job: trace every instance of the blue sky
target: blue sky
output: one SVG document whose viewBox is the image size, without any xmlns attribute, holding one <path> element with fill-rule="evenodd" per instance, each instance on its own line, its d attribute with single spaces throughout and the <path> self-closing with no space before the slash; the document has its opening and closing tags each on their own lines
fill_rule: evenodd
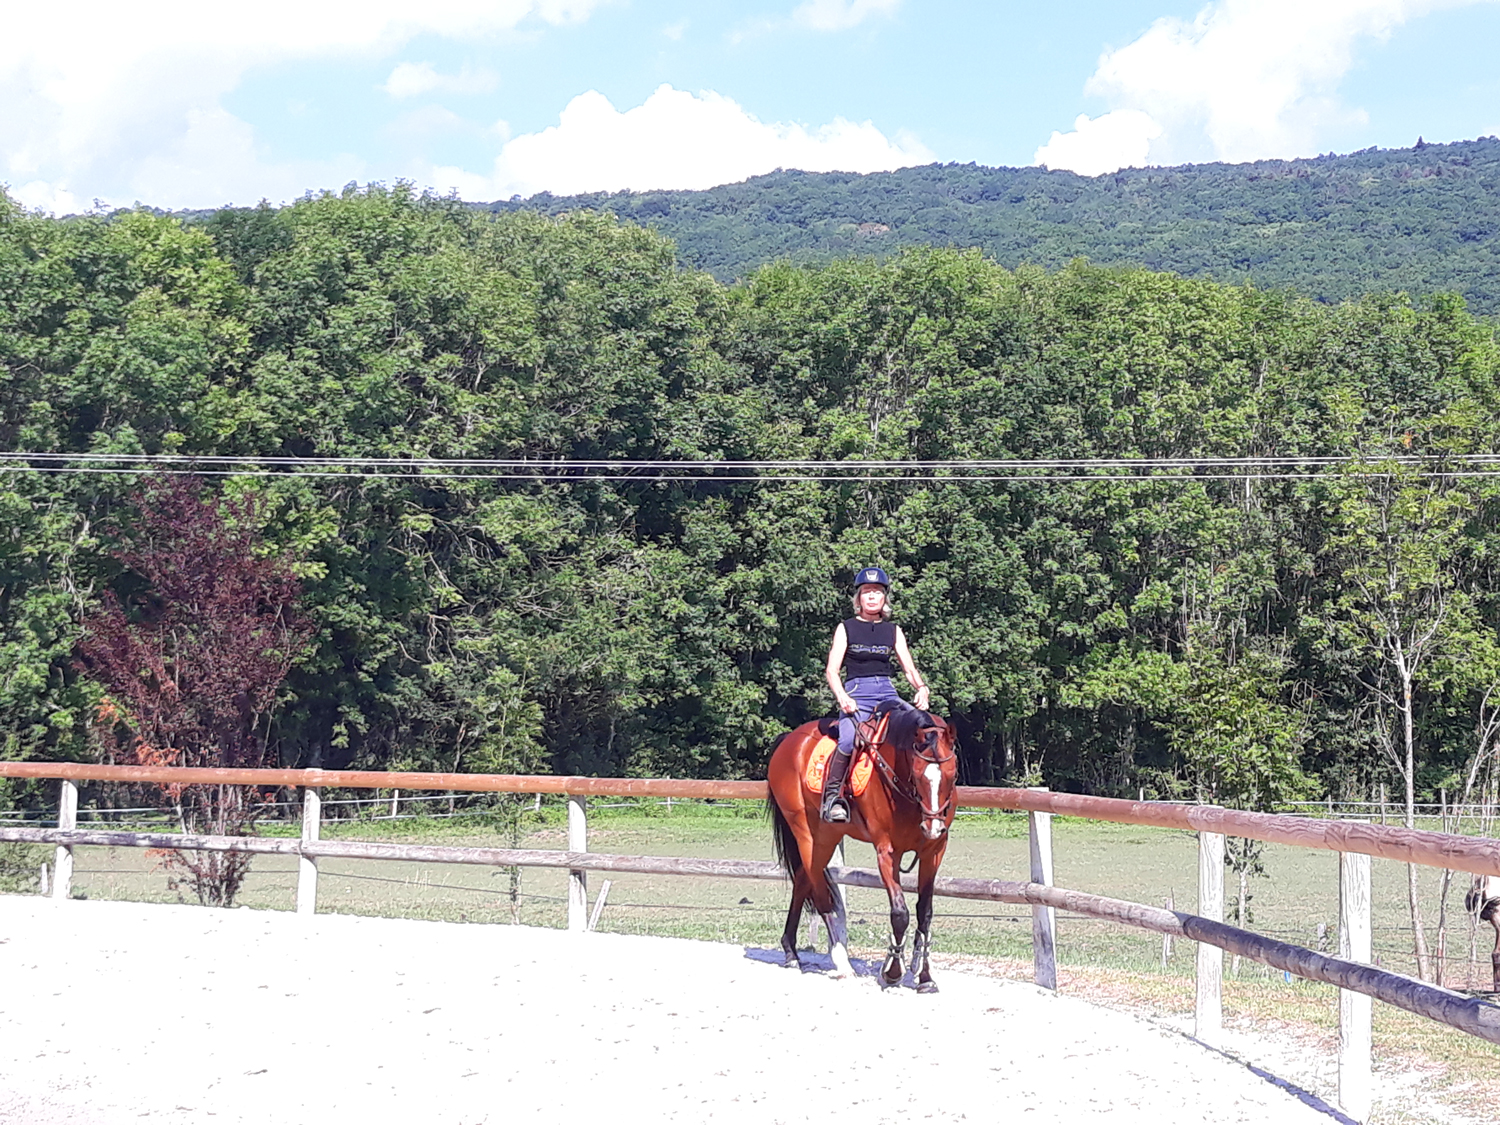
<svg viewBox="0 0 1500 1125">
<path fill-rule="evenodd" d="M 1095 175 L 1126 165 L 1284 157 L 1495 134 L 1500 128 L 1500 71 L 1486 55 L 1500 39 L 1500 3 L 1495 0 L 1138 0 L 974 3 L 957 0 L 772 0 L 719 4 L 675 0 L 428 0 L 423 4 L 276 0 L 222 14 L 187 0 L 148 0 L 129 8 L 82 0 L 64 22 L 32 5 L 7 12 L 10 37 L 0 48 L 0 179 L 25 204 L 59 212 L 138 200 L 168 208 L 282 200 L 351 181 L 405 179 L 479 200 L 535 192 L 709 186 L 783 166 L 867 171 L 935 160 L 1058 167 Z"/>
</svg>

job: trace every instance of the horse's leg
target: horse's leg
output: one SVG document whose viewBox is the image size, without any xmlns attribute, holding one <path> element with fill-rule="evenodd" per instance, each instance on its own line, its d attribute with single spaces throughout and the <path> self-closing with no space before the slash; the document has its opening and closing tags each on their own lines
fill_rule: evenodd
<svg viewBox="0 0 1500 1125">
<path fill-rule="evenodd" d="M 822 917 L 829 936 L 829 953 L 834 965 L 834 977 L 841 978 L 850 976 L 854 973 L 847 946 L 847 936 L 842 912 L 838 908 L 838 901 L 835 889 L 828 879 L 826 869 L 843 834 L 837 831 L 822 830 L 814 833 L 811 862 L 807 870 L 814 905 Z"/>
<path fill-rule="evenodd" d="M 1496 932 L 1496 944 L 1492 954 L 1492 981 L 1493 991 L 1500 994 L 1500 901 L 1491 906 L 1488 919 Z"/>
<path fill-rule="evenodd" d="M 929 960 L 931 944 L 930 933 L 933 914 L 935 881 L 937 872 L 946 848 L 946 837 L 934 847 L 922 853 L 920 862 L 918 881 L 917 926 L 912 959 L 912 971 L 917 982 L 917 991 L 921 993 L 936 993 L 938 989 L 931 976 Z"/>
<path fill-rule="evenodd" d="M 909 923 L 909 912 L 900 883 L 899 858 L 889 840 L 883 840 L 875 847 L 880 875 L 889 897 L 891 918 L 891 939 L 887 956 L 882 967 L 882 980 L 887 985 L 893 985 L 899 982 L 903 974 L 902 955 L 905 938 Z"/>
<path fill-rule="evenodd" d="M 800 967 L 800 961 L 797 951 L 797 939 L 805 902 L 808 896 L 808 884 L 804 873 L 799 872 L 793 880 L 791 901 L 781 941 L 784 957 L 784 967 Z"/>
<path fill-rule="evenodd" d="M 821 866 L 815 866 L 817 849 L 817 833 L 820 823 L 816 818 L 816 803 L 810 814 L 804 794 L 800 766 L 792 776 L 790 783 L 777 793 L 777 801 L 789 838 L 783 837 L 782 850 L 784 854 L 795 853 L 795 862 L 787 865 L 792 875 L 791 900 L 781 942 L 784 956 L 783 963 L 785 967 L 799 967 L 801 962 L 797 952 L 798 933 L 807 900 L 812 897 L 816 901 L 816 888 L 821 882 Z"/>
</svg>

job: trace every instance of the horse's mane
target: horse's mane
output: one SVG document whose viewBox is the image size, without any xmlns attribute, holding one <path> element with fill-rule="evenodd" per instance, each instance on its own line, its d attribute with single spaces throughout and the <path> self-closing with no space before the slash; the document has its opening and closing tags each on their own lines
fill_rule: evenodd
<svg viewBox="0 0 1500 1125">
<path fill-rule="evenodd" d="M 906 750 L 913 748 L 917 743 L 919 732 L 936 727 L 939 725 L 929 712 L 915 708 L 893 703 L 885 703 L 876 708 L 876 714 L 892 713 L 886 731 L 886 740 L 899 749 Z"/>
</svg>

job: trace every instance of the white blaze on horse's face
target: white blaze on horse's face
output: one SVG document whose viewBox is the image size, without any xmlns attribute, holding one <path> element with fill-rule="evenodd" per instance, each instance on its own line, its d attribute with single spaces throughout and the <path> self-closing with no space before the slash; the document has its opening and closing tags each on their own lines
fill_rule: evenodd
<svg viewBox="0 0 1500 1125">
<path fill-rule="evenodd" d="M 929 786 L 930 793 L 929 808 L 935 810 L 939 808 L 939 794 L 941 779 L 941 771 L 937 763 L 929 763 L 922 773 Z M 923 823 L 923 834 L 929 840 L 935 840 L 941 837 L 946 829 L 942 817 L 934 817 Z"/>
</svg>

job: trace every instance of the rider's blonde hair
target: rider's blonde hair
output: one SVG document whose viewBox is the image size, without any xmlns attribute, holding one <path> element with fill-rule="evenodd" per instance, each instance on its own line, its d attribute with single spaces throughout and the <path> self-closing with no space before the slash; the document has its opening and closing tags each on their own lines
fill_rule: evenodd
<svg viewBox="0 0 1500 1125">
<path fill-rule="evenodd" d="M 892 616 L 892 608 L 889 588 L 887 586 L 884 590 L 884 599 L 881 611 L 881 619 L 888 622 Z M 850 599 L 857 618 L 860 612 L 859 601 L 860 595 L 857 589 Z"/>
</svg>

